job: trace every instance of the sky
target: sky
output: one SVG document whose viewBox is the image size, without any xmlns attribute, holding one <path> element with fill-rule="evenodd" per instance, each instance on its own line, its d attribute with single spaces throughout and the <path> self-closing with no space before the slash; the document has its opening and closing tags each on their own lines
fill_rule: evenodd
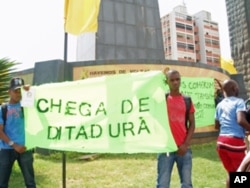
<svg viewBox="0 0 250 188">
<path fill-rule="evenodd" d="M 0 33 L 0 58 L 7 58 L 12 61 L 15 61 L 21 64 L 17 66 L 17 70 L 21 70 L 33 68 L 36 62 L 58 59 L 64 59 L 64 0 L 0 0 L 0 22 L 1 26 Z M 187 12 L 191 15 L 203 10 L 207 11 L 211 13 L 212 21 L 219 23 L 219 32 L 221 44 L 221 53 L 224 58 L 231 58 L 230 49 L 225 0 L 211 0 L 207 1 L 201 0 L 158 0 L 160 12 L 160 16 L 165 15 L 172 11 L 174 7 L 185 4 L 187 8 Z M 76 36 L 69 34 L 68 37 L 68 62 L 76 61 Z"/>
</svg>

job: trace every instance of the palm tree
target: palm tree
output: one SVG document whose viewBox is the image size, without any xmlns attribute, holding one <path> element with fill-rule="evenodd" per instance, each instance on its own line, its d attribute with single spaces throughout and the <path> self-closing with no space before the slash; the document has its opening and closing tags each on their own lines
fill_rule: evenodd
<svg viewBox="0 0 250 188">
<path fill-rule="evenodd" d="M 0 59 L 0 103 L 1 103 L 5 100 L 6 100 L 8 96 L 7 91 L 9 86 L 9 82 L 11 78 L 11 72 L 15 70 L 14 66 L 18 64 L 14 61 L 11 61 L 7 58 L 4 58 Z"/>
</svg>

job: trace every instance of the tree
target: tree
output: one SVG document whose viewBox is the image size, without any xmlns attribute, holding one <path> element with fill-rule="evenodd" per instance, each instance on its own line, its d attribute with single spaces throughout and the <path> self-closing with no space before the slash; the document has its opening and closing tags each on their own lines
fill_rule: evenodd
<svg viewBox="0 0 250 188">
<path fill-rule="evenodd" d="M 7 91 L 9 86 L 9 82 L 11 78 L 11 73 L 15 70 L 14 66 L 18 64 L 14 61 L 12 61 L 7 58 L 4 58 L 0 59 L 0 103 L 7 99 L 8 95 Z"/>
</svg>

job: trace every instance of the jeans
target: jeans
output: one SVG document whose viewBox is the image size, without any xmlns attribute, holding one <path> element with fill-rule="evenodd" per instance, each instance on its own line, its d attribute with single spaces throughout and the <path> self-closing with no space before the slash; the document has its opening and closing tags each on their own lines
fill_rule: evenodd
<svg viewBox="0 0 250 188">
<path fill-rule="evenodd" d="M 174 164 L 176 161 L 179 176 L 180 178 L 181 188 L 192 188 L 192 178 L 191 180 L 192 174 L 192 153 L 191 149 L 187 149 L 189 150 L 182 156 L 177 155 L 177 153 L 175 152 L 168 153 L 168 155 L 165 153 L 159 154 L 158 157 L 157 171 L 158 175 L 157 180 L 157 188 L 169 188 L 170 186 L 170 179 Z"/>
<path fill-rule="evenodd" d="M 0 188 L 8 188 L 8 184 L 14 162 L 17 160 L 19 166 L 23 175 L 25 184 L 27 188 L 35 188 L 36 186 L 34 174 L 33 161 L 34 161 L 33 156 L 33 151 L 29 150 L 24 153 L 20 154 L 15 151 L 16 150 L 10 149 L 0 149 Z"/>
</svg>

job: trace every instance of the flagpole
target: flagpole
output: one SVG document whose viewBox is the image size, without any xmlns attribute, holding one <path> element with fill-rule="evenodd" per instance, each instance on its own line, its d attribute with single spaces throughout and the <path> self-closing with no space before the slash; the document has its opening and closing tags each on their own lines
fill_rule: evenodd
<svg viewBox="0 0 250 188">
<path fill-rule="evenodd" d="M 64 66 L 63 64 L 64 70 L 64 80 L 68 79 L 67 66 L 68 68 L 67 63 L 67 55 L 68 49 L 67 51 L 68 47 L 68 33 L 66 32 L 64 32 Z M 66 188 L 66 155 L 64 151 L 62 153 L 62 187 L 65 188 Z"/>
<path fill-rule="evenodd" d="M 66 31 L 64 34 L 64 63 L 67 63 L 67 52 L 68 44 L 67 46 L 68 42 L 68 34 Z"/>
<path fill-rule="evenodd" d="M 68 47 L 68 33 L 77 35 L 84 32 L 97 32 L 98 20 L 99 9 L 101 0 L 81 1 L 75 1 L 65 0 L 64 14 L 65 18 L 65 23 L 64 28 L 65 32 L 64 37 L 64 63 L 63 67 L 64 75 L 64 81 L 69 80 L 70 76 L 68 69 L 67 55 Z M 66 188 L 66 154 L 63 150 L 62 155 L 62 188 Z M 82 16 L 84 12 L 84 14 L 93 15 L 91 16 Z M 81 30 L 82 26 L 84 25 L 85 30 Z M 92 25 L 97 25 L 93 28 Z M 75 6 L 73 5 L 77 5 L 77 10 Z M 91 17 L 91 20 L 89 20 L 89 17 Z M 89 23 L 86 26 L 85 23 Z M 83 6 L 86 5 L 88 6 Z M 67 18 L 69 17 L 70 19 Z"/>
</svg>

